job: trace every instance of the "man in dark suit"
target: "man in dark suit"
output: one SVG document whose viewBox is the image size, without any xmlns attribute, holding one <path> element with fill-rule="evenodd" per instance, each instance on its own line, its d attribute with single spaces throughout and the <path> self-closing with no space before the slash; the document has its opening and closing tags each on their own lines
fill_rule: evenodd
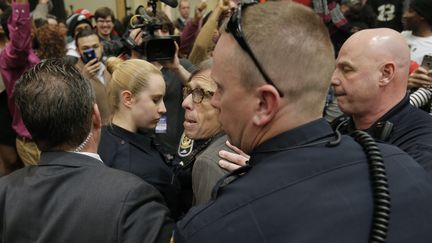
<svg viewBox="0 0 432 243">
<path fill-rule="evenodd" d="M 0 242 L 118 242 L 169 242 L 172 230 L 172 223 L 160 194 L 151 186 L 137 177 L 105 166 L 96 153 L 100 135 L 101 119 L 95 100 L 94 93 L 89 82 L 83 78 L 75 68 L 58 59 L 43 61 L 24 74 L 18 82 L 15 89 L 16 100 L 24 121 L 42 153 L 39 165 L 27 167 L 1 179 L 0 184 Z"/>
<path fill-rule="evenodd" d="M 186 25 L 187 21 L 189 20 L 190 8 L 190 4 L 188 0 L 180 0 L 179 3 L 179 10 L 180 16 L 176 19 L 175 24 L 175 26 L 179 31 L 181 33 Z"/>
</svg>

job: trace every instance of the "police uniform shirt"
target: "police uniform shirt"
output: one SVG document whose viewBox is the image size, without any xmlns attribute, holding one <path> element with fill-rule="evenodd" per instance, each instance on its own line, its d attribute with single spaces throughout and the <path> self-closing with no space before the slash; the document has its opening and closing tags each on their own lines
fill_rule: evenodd
<svg viewBox="0 0 432 243">
<path fill-rule="evenodd" d="M 207 204 L 195 207 L 178 223 L 175 232 L 175 242 L 223 243 L 238 242 L 355 242 L 368 242 L 372 219 L 372 194 L 367 161 L 361 146 L 350 137 L 344 136 L 338 146 L 325 146 L 334 139 L 333 130 L 323 118 L 283 133 L 266 141 L 252 151 L 249 171 L 227 185 L 218 189 L 215 198 Z M 394 146 L 379 145 L 386 163 L 392 204 L 388 242 L 432 242 L 430 231 L 432 194 L 432 178 L 404 152 Z"/>
</svg>

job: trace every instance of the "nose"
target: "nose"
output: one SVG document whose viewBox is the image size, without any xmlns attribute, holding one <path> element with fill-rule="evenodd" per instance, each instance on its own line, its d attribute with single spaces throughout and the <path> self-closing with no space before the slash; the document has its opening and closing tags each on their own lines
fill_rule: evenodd
<svg viewBox="0 0 432 243">
<path fill-rule="evenodd" d="M 166 109 L 163 99 L 160 103 L 158 111 L 161 115 L 162 114 L 166 113 Z"/>
<path fill-rule="evenodd" d="M 337 74 L 337 70 L 335 70 L 331 78 L 331 85 L 333 86 L 337 86 L 341 84 L 341 82 L 339 76 Z"/>
<path fill-rule="evenodd" d="M 192 108 L 192 94 L 190 94 L 186 96 L 182 103 L 182 107 L 186 110 L 191 110 Z"/>
<path fill-rule="evenodd" d="M 340 80 L 336 78 L 332 78 L 331 83 L 332 86 L 338 86 L 342 83 L 341 82 Z"/>
</svg>

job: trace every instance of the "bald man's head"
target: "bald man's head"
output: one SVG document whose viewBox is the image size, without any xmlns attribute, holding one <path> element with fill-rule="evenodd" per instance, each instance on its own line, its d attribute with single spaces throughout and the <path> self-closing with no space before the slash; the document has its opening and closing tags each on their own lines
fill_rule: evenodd
<svg viewBox="0 0 432 243">
<path fill-rule="evenodd" d="M 356 49 L 366 55 L 369 60 L 375 60 L 378 62 L 383 62 L 391 60 L 397 62 L 402 69 L 406 69 L 408 71 L 410 63 L 410 51 L 407 43 L 400 33 L 394 30 L 386 28 L 380 28 L 376 29 L 368 29 L 360 31 L 351 36 L 344 44 L 342 48 L 351 50 Z"/>
<path fill-rule="evenodd" d="M 379 112 L 387 107 L 392 107 L 398 103 L 405 95 L 410 61 L 410 51 L 407 44 L 402 36 L 396 31 L 389 29 L 382 28 L 380 29 L 370 29 L 360 31 L 353 35 L 345 42 L 340 51 L 336 63 L 336 68 L 332 80 L 332 84 L 335 90 L 339 106 L 343 112 L 352 115 L 366 115 Z"/>
</svg>

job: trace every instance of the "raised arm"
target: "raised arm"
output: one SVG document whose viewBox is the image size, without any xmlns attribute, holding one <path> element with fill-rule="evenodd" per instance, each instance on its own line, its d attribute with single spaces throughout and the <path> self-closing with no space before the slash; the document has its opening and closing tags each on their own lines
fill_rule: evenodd
<svg viewBox="0 0 432 243">
<path fill-rule="evenodd" d="M 5 60 L 8 66 L 12 68 L 16 68 L 21 66 L 26 65 L 28 56 L 32 47 L 31 36 L 31 28 L 30 7 L 27 0 L 17 0 L 12 3 L 12 14 L 8 21 L 8 25 L 9 35 L 10 41 L 5 48 L 5 52 L 2 56 Z"/>
<path fill-rule="evenodd" d="M 211 15 L 207 21 L 201 29 L 195 41 L 194 45 L 190 54 L 189 59 L 192 63 L 196 65 L 206 59 L 208 54 L 208 49 L 214 44 L 213 41 L 214 34 L 217 29 L 218 25 L 218 21 L 221 15 L 228 11 L 229 11 L 229 1 L 225 0 L 219 0 L 219 2 L 211 14 Z"/>
</svg>

